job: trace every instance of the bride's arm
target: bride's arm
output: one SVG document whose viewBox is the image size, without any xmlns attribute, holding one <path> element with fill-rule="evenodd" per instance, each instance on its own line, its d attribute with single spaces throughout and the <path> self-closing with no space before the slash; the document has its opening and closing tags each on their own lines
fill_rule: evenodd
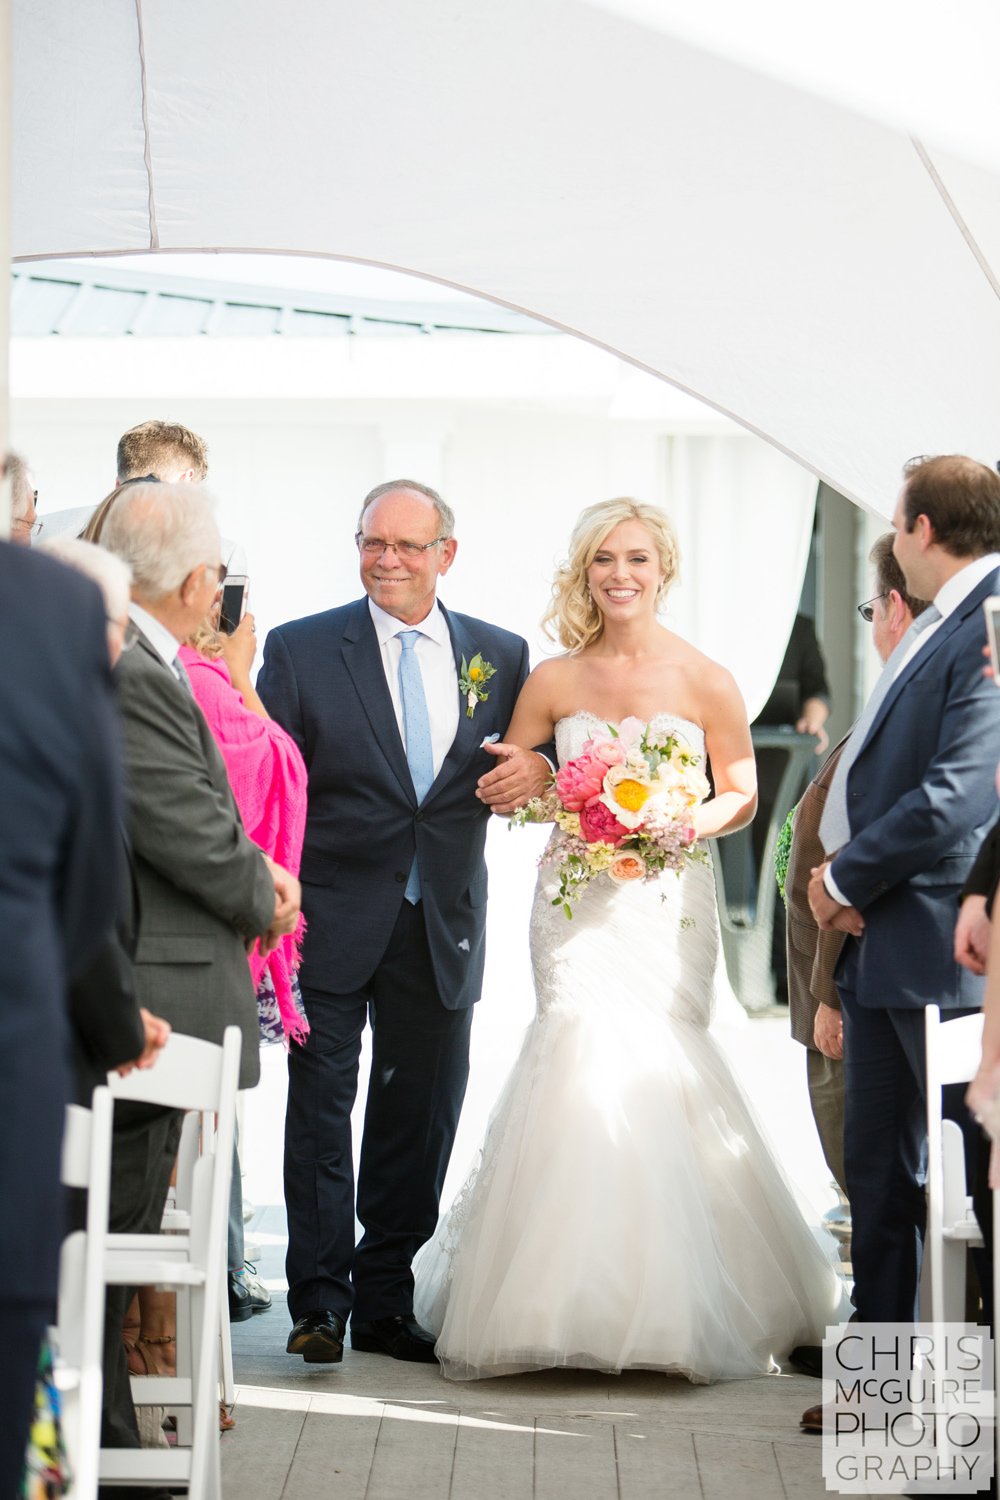
<svg viewBox="0 0 1000 1500">
<path fill-rule="evenodd" d="M 695 811 L 695 823 L 698 839 L 712 837 L 735 831 L 751 821 L 757 806 L 755 762 L 746 712 L 742 697 L 730 673 L 714 663 L 711 671 L 705 673 L 700 684 L 701 712 L 706 734 L 706 744 L 716 794 Z"/>
<path fill-rule="evenodd" d="M 533 749 L 536 745 L 548 745 L 554 735 L 554 720 L 552 708 L 552 662 L 539 665 L 529 676 L 519 694 L 507 732 L 501 742 L 482 747 L 498 759 L 498 766 L 480 779 L 476 795 L 496 813 L 508 814 L 544 790 L 551 775 L 550 763 Z M 519 761 L 517 781 L 503 773 L 513 770 Z"/>
</svg>

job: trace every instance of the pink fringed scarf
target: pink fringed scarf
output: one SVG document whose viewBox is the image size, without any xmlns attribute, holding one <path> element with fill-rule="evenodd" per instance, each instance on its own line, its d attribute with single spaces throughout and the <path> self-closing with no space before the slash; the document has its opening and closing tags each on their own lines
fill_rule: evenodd
<svg viewBox="0 0 1000 1500">
<path fill-rule="evenodd" d="M 301 755 L 292 738 L 275 721 L 262 718 L 245 707 L 240 693 L 233 687 L 228 669 L 223 659 L 209 660 L 191 648 L 182 647 L 179 656 L 226 766 L 230 783 L 248 837 L 275 861 L 297 877 L 299 872 L 307 809 L 307 772 Z M 266 968 L 273 982 L 286 1040 L 303 1041 L 310 1028 L 293 1001 L 291 980 L 297 970 L 304 923 L 302 918 L 294 935 L 284 937 L 271 955 L 263 956 L 256 944 L 249 959 L 255 990 Z"/>
</svg>

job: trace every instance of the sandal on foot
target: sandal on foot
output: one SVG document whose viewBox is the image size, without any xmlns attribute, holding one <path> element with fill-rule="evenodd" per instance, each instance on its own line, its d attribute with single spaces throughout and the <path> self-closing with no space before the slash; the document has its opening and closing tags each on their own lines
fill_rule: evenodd
<svg viewBox="0 0 1000 1500">
<path fill-rule="evenodd" d="M 164 1406 L 136 1404 L 135 1409 L 141 1448 L 166 1448 L 168 1444 L 163 1428 L 166 1411 Z M 130 1373 L 157 1376 L 166 1373 L 158 1368 L 149 1346 L 173 1342 L 173 1336 L 161 1338 L 139 1338 L 129 1351 L 137 1353 L 146 1367 L 142 1372 L 130 1370 Z"/>
</svg>

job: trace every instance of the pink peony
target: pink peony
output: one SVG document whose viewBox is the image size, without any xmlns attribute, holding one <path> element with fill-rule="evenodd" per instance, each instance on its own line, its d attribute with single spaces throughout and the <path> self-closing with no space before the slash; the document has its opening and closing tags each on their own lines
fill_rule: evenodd
<svg viewBox="0 0 1000 1500">
<path fill-rule="evenodd" d="M 620 823 L 608 807 L 595 797 L 580 809 L 580 822 L 581 836 L 589 843 L 604 842 L 617 847 L 629 835 L 630 830 Z"/>
<path fill-rule="evenodd" d="M 556 788 L 565 810 L 579 812 L 585 805 L 602 791 L 607 768 L 604 762 L 584 753 L 560 768 L 556 776 Z"/>
</svg>

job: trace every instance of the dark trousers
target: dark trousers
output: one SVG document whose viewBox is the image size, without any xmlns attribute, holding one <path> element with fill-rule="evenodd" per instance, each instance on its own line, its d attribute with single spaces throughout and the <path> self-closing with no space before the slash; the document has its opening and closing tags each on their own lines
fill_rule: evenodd
<svg viewBox="0 0 1000 1500">
<path fill-rule="evenodd" d="M 926 1112 L 925 1019 L 923 1009 L 869 1009 L 858 1005 L 853 989 L 838 980 L 843 1012 L 845 1069 L 844 1128 L 845 1170 L 852 1217 L 852 1260 L 855 1279 L 854 1299 L 859 1319 L 865 1322 L 911 1322 L 915 1320 L 926 1220 L 925 1190 L 927 1153 Z M 965 1085 L 951 1085 L 943 1091 L 943 1113 L 962 1127 L 968 1155 L 975 1152 L 976 1128 L 963 1102 Z M 973 1013 L 969 1008 L 942 1011 L 945 1022 Z"/>
<path fill-rule="evenodd" d="M 44 1332 L 55 1314 L 52 1305 L 27 1302 L 0 1302 L 0 1348 L 3 1352 L 0 1370 L 0 1498 L 11 1500 L 20 1495 L 27 1443 L 33 1413 L 36 1375 Z"/>
<path fill-rule="evenodd" d="M 412 1258 L 436 1227 L 441 1192 L 467 1084 L 472 1011 L 445 1009 L 437 995 L 421 907 L 404 901 L 386 952 L 369 982 L 361 990 L 336 995 L 304 983 L 303 995 L 311 1030 L 305 1046 L 290 1045 L 284 1171 L 289 1240 L 287 1259 L 288 1305 L 293 1322 L 310 1310 L 328 1309 L 346 1319 L 353 1310 L 360 1322 L 412 1312 Z M 365 1233 L 355 1249 L 355 1194 L 350 1115 L 356 1096 L 361 1037 L 368 1019 L 372 1024 L 373 1052 L 357 1188 L 357 1215 Z"/>
<path fill-rule="evenodd" d="M 176 1158 L 183 1115 L 179 1111 L 128 1101 L 116 1102 L 114 1111 L 109 1226 L 112 1233 L 156 1233 L 159 1229 L 171 1173 Z M 103 1362 L 104 1384 L 101 1443 L 108 1447 L 140 1447 L 122 1332 L 123 1319 L 135 1289 L 108 1285 L 106 1292 Z"/>
</svg>

